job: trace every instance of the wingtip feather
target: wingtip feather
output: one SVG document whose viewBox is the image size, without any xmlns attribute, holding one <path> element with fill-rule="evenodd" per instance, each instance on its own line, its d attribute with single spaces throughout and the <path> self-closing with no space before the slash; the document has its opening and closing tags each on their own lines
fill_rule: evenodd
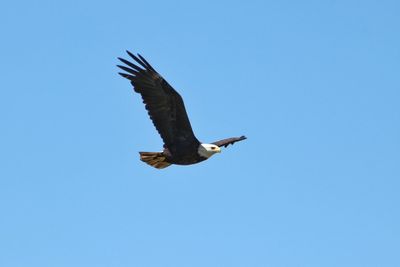
<svg viewBox="0 0 400 267">
<path fill-rule="evenodd" d="M 131 74 L 136 75 L 139 73 L 137 71 L 121 65 L 118 65 L 116 66 L 123 70 Z"/>
<path fill-rule="evenodd" d="M 142 60 L 132 53 L 130 51 L 126 50 L 127 54 L 139 64 L 146 69 L 149 67 L 142 61 Z"/>
<path fill-rule="evenodd" d="M 134 78 L 134 76 L 124 73 L 120 72 L 118 72 L 119 75 L 127 79 L 132 81 Z"/>
</svg>

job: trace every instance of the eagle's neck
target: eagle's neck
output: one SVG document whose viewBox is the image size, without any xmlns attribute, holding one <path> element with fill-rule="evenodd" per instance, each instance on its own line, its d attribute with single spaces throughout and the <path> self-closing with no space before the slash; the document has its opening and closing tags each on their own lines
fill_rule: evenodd
<svg viewBox="0 0 400 267">
<path fill-rule="evenodd" d="M 216 153 L 222 152 L 218 146 L 211 144 L 200 144 L 198 148 L 198 152 L 199 156 L 203 157 L 208 159 L 210 157 Z"/>
<path fill-rule="evenodd" d="M 199 145 L 198 149 L 198 153 L 201 157 L 208 158 L 212 156 L 212 154 L 208 151 L 201 145 Z"/>
</svg>

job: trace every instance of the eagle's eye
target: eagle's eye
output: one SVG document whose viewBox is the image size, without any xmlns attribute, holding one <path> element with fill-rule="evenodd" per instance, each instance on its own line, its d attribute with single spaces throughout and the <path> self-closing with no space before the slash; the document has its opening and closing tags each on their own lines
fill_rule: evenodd
<svg viewBox="0 0 400 267">
<path fill-rule="evenodd" d="M 217 148 L 215 147 L 211 147 L 212 150 L 215 150 Z"/>
</svg>

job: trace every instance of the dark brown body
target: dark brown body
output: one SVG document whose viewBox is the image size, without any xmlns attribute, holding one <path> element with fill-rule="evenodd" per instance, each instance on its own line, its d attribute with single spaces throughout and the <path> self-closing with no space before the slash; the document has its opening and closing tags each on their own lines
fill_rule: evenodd
<svg viewBox="0 0 400 267">
<path fill-rule="evenodd" d="M 163 152 L 162 152 L 168 162 L 172 164 L 181 165 L 189 165 L 198 163 L 207 159 L 207 158 L 200 156 L 197 151 L 198 151 L 198 145 L 195 149 L 191 148 L 187 150 L 181 150 L 185 153 L 179 153 L 180 151 L 175 152 L 174 156 L 168 148 L 164 148 Z M 190 151 L 190 153 L 187 152 Z"/>
</svg>

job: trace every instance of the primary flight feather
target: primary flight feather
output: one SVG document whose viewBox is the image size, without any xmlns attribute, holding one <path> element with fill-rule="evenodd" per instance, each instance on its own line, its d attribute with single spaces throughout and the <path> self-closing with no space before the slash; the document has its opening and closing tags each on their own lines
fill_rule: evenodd
<svg viewBox="0 0 400 267">
<path fill-rule="evenodd" d="M 171 164 L 184 165 L 188 165 L 198 163 L 207 159 L 216 153 L 222 152 L 220 147 L 226 147 L 230 144 L 246 139 L 244 136 L 225 139 L 209 144 L 201 143 L 194 134 L 188 117 L 182 97 L 168 83 L 141 55 L 135 55 L 128 51 L 128 55 L 137 63 L 135 64 L 122 58 L 117 58 L 126 65 L 116 65 L 124 71 L 124 73 L 120 72 L 121 76 L 130 80 L 135 92 L 141 95 L 147 111 L 154 125 L 161 137 L 164 143 L 164 148 L 162 152 L 140 152 L 140 159 L 144 162 L 156 168 L 161 169 L 170 166 Z"/>
</svg>

